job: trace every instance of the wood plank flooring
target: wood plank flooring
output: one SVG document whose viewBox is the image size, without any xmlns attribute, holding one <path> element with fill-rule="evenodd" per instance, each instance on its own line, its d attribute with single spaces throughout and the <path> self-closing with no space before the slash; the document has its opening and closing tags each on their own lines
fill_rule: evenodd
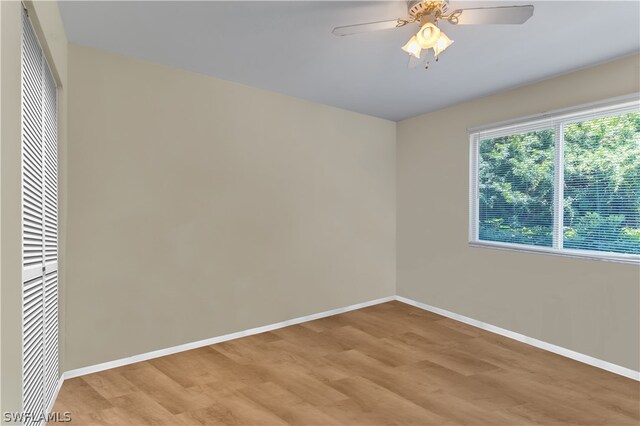
<svg viewBox="0 0 640 426">
<path fill-rule="evenodd" d="M 334 316 L 65 381 L 53 410 L 71 412 L 72 424 L 103 425 L 451 425 L 457 424 L 490 425 L 638 425 L 640 421 L 640 383 L 398 302 L 390 302 Z"/>
</svg>

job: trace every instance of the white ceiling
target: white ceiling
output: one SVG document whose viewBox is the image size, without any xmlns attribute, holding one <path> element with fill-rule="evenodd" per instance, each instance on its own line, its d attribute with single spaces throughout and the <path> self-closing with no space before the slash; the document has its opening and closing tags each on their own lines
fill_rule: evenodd
<svg viewBox="0 0 640 426">
<path fill-rule="evenodd" d="M 453 104 L 640 51 L 640 1 L 532 1 L 472 2 L 451 0 L 452 8 L 515 4 L 535 4 L 534 16 L 524 25 L 458 26 L 442 23 L 441 28 L 456 42 L 428 69 L 407 69 L 407 56 L 400 48 L 418 27 L 409 27 L 337 38 L 330 33 L 333 27 L 357 23 L 406 17 L 406 3 L 399 1 L 350 2 L 316 1 L 270 2 L 224 1 L 61 2 L 60 7 L 67 35 L 72 42 L 159 63 L 392 120 L 403 119 Z"/>
</svg>

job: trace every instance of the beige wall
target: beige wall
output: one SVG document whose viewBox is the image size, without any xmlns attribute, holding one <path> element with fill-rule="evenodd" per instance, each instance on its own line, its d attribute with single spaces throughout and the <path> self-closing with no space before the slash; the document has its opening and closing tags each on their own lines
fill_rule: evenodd
<svg viewBox="0 0 640 426">
<path fill-rule="evenodd" d="M 0 234 L 1 238 L 0 251 L 0 314 L 0 344 L 0 407 L 1 411 L 19 411 L 21 406 L 21 256 L 20 139 L 21 126 L 20 117 L 20 96 L 21 8 L 19 2 L 10 2 L 0 1 L 0 8 L 0 155 Z"/>
<path fill-rule="evenodd" d="M 461 104 L 400 122 L 397 128 L 397 291 L 400 295 L 605 360 L 635 370 L 639 369 L 640 321 L 639 306 L 640 268 L 633 265 L 468 247 L 468 188 L 469 141 L 467 128 L 636 92 L 640 90 L 639 56 L 633 56 L 506 92 Z"/>
<path fill-rule="evenodd" d="M 20 66 L 21 60 L 21 6 L 19 1 L 0 1 L 0 157 L 0 243 L 0 336 L 1 340 L 0 359 L 0 412 L 21 410 L 21 276 L 22 272 L 21 259 L 22 248 L 21 231 L 21 136 Z M 59 87 L 59 136 L 61 170 L 63 174 L 64 152 L 66 137 L 66 94 L 65 90 L 67 79 L 67 41 L 56 2 L 27 2 L 26 6 Z M 65 197 L 62 188 L 59 196 Z M 61 221 L 64 214 L 62 210 Z"/>
<path fill-rule="evenodd" d="M 395 294 L 395 123 L 203 76 L 72 45 L 69 56 L 68 222 L 74 225 L 67 228 L 66 370 L 77 368 L 388 296 Z"/>
</svg>

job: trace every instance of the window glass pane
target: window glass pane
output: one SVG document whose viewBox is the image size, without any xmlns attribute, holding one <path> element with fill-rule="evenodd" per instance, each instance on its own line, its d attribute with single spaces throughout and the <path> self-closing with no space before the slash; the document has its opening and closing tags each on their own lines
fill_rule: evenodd
<svg viewBox="0 0 640 426">
<path fill-rule="evenodd" d="M 640 254 L 640 113 L 629 113 L 611 117 L 599 118 L 566 125 L 564 132 L 565 144 L 564 195 L 564 248 Z"/>
<path fill-rule="evenodd" d="M 480 141 L 478 186 L 479 194 L 479 216 L 478 231 L 480 240 L 524 244 L 551 247 L 553 238 L 553 192 L 554 130 L 547 129 L 522 133 Z"/>
</svg>

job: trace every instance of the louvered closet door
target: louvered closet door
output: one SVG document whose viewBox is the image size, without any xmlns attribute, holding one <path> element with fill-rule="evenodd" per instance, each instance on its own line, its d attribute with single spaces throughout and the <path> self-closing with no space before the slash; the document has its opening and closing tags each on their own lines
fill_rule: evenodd
<svg viewBox="0 0 640 426">
<path fill-rule="evenodd" d="M 57 108 L 56 85 L 45 61 L 43 59 L 43 181 L 44 257 L 45 268 L 44 281 L 44 364 L 45 401 L 50 402 L 54 392 L 58 378 L 58 202 L 57 179 Z"/>
<path fill-rule="evenodd" d="M 23 240 L 23 411 L 34 415 L 44 410 L 43 374 L 44 338 L 44 305 L 43 248 L 44 240 L 43 199 L 42 184 L 43 180 L 42 105 L 42 55 L 36 38 L 27 17 L 23 13 L 22 82 L 22 164 Z"/>
<path fill-rule="evenodd" d="M 57 149 L 56 86 L 28 17 L 23 11 L 22 72 L 22 205 L 23 261 L 23 411 L 29 415 L 25 424 L 33 425 L 42 423 L 38 418 L 48 407 L 58 379 L 58 361 L 57 218 Z"/>
</svg>

